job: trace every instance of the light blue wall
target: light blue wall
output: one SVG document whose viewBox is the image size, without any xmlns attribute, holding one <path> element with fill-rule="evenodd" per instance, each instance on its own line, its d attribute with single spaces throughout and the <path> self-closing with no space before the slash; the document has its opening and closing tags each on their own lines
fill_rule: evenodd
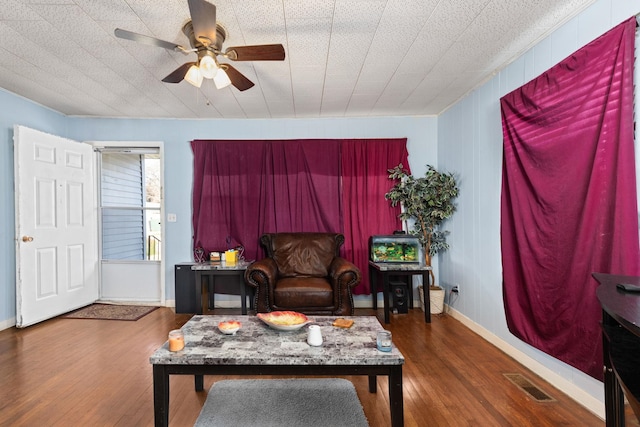
<svg viewBox="0 0 640 427">
<path fill-rule="evenodd" d="M 167 299 L 174 299 L 174 264 L 192 260 L 191 249 L 191 215 L 192 157 L 189 141 L 196 139 L 284 139 L 307 138 L 368 138 L 407 137 L 410 165 L 418 169 L 427 162 L 435 163 L 437 155 L 437 118 L 391 117 L 373 118 L 323 119 L 216 120 L 133 120 L 70 118 L 70 138 L 81 141 L 108 140 L 142 140 L 163 141 L 165 150 L 165 213 L 175 213 L 178 220 L 174 223 L 165 222 L 166 255 L 165 274 Z"/>
<path fill-rule="evenodd" d="M 461 177 L 461 195 L 458 201 L 458 211 L 446 226 L 451 232 L 450 238 L 451 250 L 439 257 L 441 285 L 461 284 L 460 296 L 454 303 L 454 308 L 473 321 L 598 399 L 603 401 L 603 388 L 601 383 L 573 368 L 529 346 L 511 335 L 507 328 L 503 305 L 500 242 L 500 201 L 502 158 L 502 134 L 499 98 L 532 79 L 619 23 L 640 12 L 640 3 L 636 0 L 601 0 L 549 36 L 497 75 L 490 81 L 458 103 L 438 118 L 438 166 L 442 169 L 459 172 Z M 640 105 L 640 95 L 636 88 L 636 106 Z"/>
<path fill-rule="evenodd" d="M 0 329 L 15 324 L 15 264 L 13 166 L 13 124 L 19 124 L 79 141 L 115 141 L 119 140 L 136 141 L 163 141 L 165 149 L 165 208 L 167 213 L 176 213 L 178 221 L 174 223 L 166 223 L 166 261 L 165 265 L 166 299 L 174 300 L 174 283 L 173 264 L 191 260 L 191 219 L 192 158 L 189 141 L 193 139 L 214 139 L 218 138 L 237 139 L 350 138 L 407 137 L 410 156 L 410 165 L 418 169 L 427 162 L 435 163 L 437 152 L 437 118 L 416 118 L 406 117 L 380 118 L 273 120 L 136 120 L 68 118 L 31 102 L 0 90 L 0 125 L 3 129 L 0 148 L 2 184 L 0 215 L 0 272 L 2 279 L 0 283 Z"/>
<path fill-rule="evenodd" d="M 15 273 L 15 249 L 14 180 L 13 128 L 15 124 L 26 126 L 56 135 L 65 136 L 68 120 L 62 115 L 0 89 L 0 148 L 0 326 L 12 319 L 15 324 Z"/>
</svg>

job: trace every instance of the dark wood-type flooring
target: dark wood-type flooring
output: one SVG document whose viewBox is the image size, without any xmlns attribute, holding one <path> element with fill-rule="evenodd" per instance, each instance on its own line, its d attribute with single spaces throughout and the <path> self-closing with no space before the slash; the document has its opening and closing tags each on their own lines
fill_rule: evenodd
<svg viewBox="0 0 640 427">
<path fill-rule="evenodd" d="M 153 426 L 152 370 L 147 358 L 166 341 L 168 331 L 181 326 L 191 316 L 174 314 L 171 309 L 161 308 L 134 322 L 122 321 L 69 319 L 56 318 L 24 329 L 11 328 L 0 332 L 0 426 Z M 449 316 L 434 316 L 431 324 L 425 324 L 422 310 L 414 309 L 408 314 L 392 315 L 392 323 L 385 327 L 393 332 L 393 340 L 406 358 L 403 372 L 405 426 L 603 426 L 604 422 Z M 192 426 L 206 398 L 206 392 L 195 393 L 192 376 L 171 376 L 170 426 Z M 371 427 L 387 426 L 389 422 L 387 381 L 385 377 L 378 378 L 378 393 L 368 393 L 366 377 L 346 377 L 354 383 Z M 503 373 L 521 373 L 556 401 L 541 403 L 535 401 L 505 378 Z M 376 315 L 382 320 L 382 311 L 356 310 L 357 315 Z M 232 378 L 206 376 L 205 391 L 217 380 Z M 216 314 L 239 314 L 239 309 L 216 310 Z"/>
</svg>

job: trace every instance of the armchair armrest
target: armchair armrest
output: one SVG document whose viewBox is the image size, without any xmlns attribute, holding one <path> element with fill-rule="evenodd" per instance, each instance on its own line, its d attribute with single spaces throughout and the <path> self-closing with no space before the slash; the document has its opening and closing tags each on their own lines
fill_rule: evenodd
<svg viewBox="0 0 640 427">
<path fill-rule="evenodd" d="M 353 300 L 351 288 L 357 285 L 361 280 L 361 272 L 354 264 L 341 257 L 335 257 L 330 266 L 329 271 L 329 275 L 331 283 L 334 288 L 334 301 L 338 309 L 336 314 L 345 315 L 353 315 Z"/>
<path fill-rule="evenodd" d="M 347 285 L 350 286 L 355 286 L 361 280 L 361 274 L 358 268 L 352 263 L 341 257 L 335 257 L 332 262 L 329 269 L 329 276 L 341 286 Z"/>
<path fill-rule="evenodd" d="M 265 258 L 249 265 L 246 270 L 244 275 L 246 283 L 255 288 L 257 288 L 256 293 L 256 310 L 259 312 L 270 312 L 269 294 L 272 294 L 272 287 L 274 286 L 278 273 L 276 264 L 274 260 L 270 258 Z"/>
</svg>

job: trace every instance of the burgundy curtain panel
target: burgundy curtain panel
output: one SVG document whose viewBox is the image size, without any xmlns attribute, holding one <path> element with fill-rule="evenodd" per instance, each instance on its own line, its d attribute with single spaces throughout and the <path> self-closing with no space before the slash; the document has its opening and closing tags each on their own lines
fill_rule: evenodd
<svg viewBox="0 0 640 427">
<path fill-rule="evenodd" d="M 235 140 L 217 141 L 196 140 L 191 142 L 194 159 L 193 218 L 193 240 L 194 248 L 202 247 L 206 252 L 220 251 L 240 245 L 245 248 L 244 258 L 251 260 L 262 256 L 259 238 L 263 233 L 297 231 L 342 232 L 339 180 L 339 144 L 332 140 L 278 141 Z"/>
<path fill-rule="evenodd" d="M 262 197 L 267 186 L 264 176 L 266 168 L 265 159 L 270 149 L 265 141 L 246 141 L 240 145 L 237 141 L 217 141 L 213 143 L 195 140 L 191 143 L 194 159 L 194 177 L 192 199 L 192 212 L 193 244 L 194 248 L 203 248 L 207 254 L 211 251 L 221 251 L 241 245 L 245 248 L 245 258 L 255 259 L 259 244 L 254 237 L 260 233 L 261 218 L 256 214 L 264 209 L 264 201 Z"/>
<path fill-rule="evenodd" d="M 368 293 L 368 237 L 373 234 L 385 234 L 401 227 L 398 218 L 399 208 L 391 208 L 383 196 L 392 186 L 386 171 L 401 162 L 407 166 L 406 138 L 374 140 L 194 140 L 191 144 L 194 157 L 194 175 L 192 208 L 193 242 L 194 250 L 201 247 L 207 254 L 211 251 L 220 251 L 241 245 L 245 248 L 245 259 L 259 259 L 264 255 L 258 240 L 262 234 L 272 232 L 333 232 L 346 234 L 342 255 L 360 268 L 365 278 L 353 293 Z"/>
<path fill-rule="evenodd" d="M 638 217 L 634 160 L 633 87 L 634 43 L 636 22 L 635 16 L 608 32 L 524 86 L 504 96 L 501 100 L 504 149 L 501 206 L 501 231 L 504 303 L 509 330 L 520 339 L 598 379 L 602 379 L 602 356 L 599 324 L 601 312 L 595 293 L 597 283 L 591 276 L 592 272 L 635 275 L 639 273 Z"/>
<path fill-rule="evenodd" d="M 362 281 L 354 290 L 354 294 L 370 294 L 368 265 L 369 255 L 368 239 L 371 235 L 390 234 L 403 227 L 399 218 L 400 206 L 391 207 L 389 202 L 384 198 L 384 194 L 389 191 L 393 184 L 388 178 L 388 171 L 400 163 L 408 170 L 408 153 L 406 147 L 406 139 L 392 139 L 342 140 L 342 168 L 344 211 L 345 258 L 352 260 L 361 269 Z"/>
</svg>

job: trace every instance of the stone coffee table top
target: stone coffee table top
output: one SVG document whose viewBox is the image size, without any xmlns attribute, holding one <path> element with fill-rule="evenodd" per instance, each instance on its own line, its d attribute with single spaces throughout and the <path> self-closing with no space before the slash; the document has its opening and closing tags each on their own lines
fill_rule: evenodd
<svg viewBox="0 0 640 427">
<path fill-rule="evenodd" d="M 353 326 L 348 329 L 331 326 L 337 316 L 308 316 L 312 323 L 320 326 L 323 339 L 323 346 L 313 347 L 306 343 L 309 324 L 296 331 L 283 332 L 273 329 L 254 316 L 233 315 L 196 315 L 181 328 L 184 334 L 185 348 L 177 352 L 169 352 L 167 343 L 153 353 L 149 360 L 153 364 L 207 365 L 399 365 L 404 363 L 404 357 L 394 345 L 391 352 L 379 352 L 376 347 L 376 333 L 384 329 L 375 316 L 347 316 L 343 318 L 355 320 Z M 227 320 L 236 320 L 242 323 L 242 328 L 233 335 L 222 334 L 218 329 L 218 323 Z"/>
<path fill-rule="evenodd" d="M 386 263 L 382 262 L 377 262 L 369 261 L 369 265 L 383 272 L 390 271 L 419 271 L 419 272 L 432 270 L 432 266 L 428 266 L 423 263 L 398 263 L 390 262 Z"/>
</svg>

